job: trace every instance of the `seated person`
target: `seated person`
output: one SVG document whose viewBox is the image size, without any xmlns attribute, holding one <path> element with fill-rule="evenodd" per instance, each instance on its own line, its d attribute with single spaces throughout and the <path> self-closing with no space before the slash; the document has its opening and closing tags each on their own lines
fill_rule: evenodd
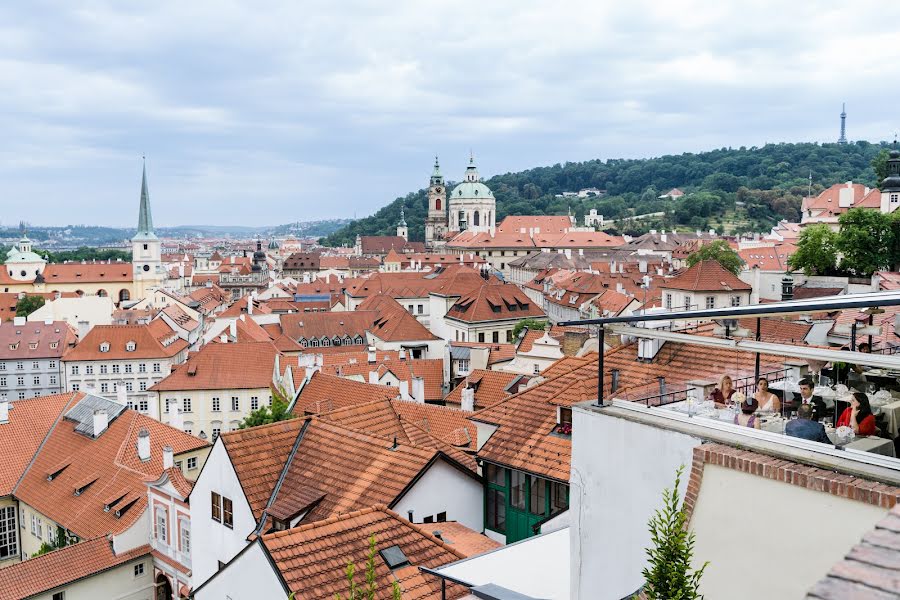
<svg viewBox="0 0 900 600">
<path fill-rule="evenodd" d="M 874 416 L 871 410 L 868 398 L 864 393 L 856 392 L 851 395 L 850 402 L 850 406 L 843 411 L 837 422 L 836 427 L 847 426 L 851 427 L 856 435 L 866 436 L 876 435 L 877 429 Z"/>
<path fill-rule="evenodd" d="M 799 394 L 799 401 L 785 402 L 787 410 L 798 410 L 800 405 L 811 404 L 813 408 L 813 413 L 812 420 L 817 421 L 826 416 L 827 408 L 823 399 L 819 396 L 813 395 L 814 385 L 810 378 L 804 378 L 799 381 L 800 396 Z"/>
<path fill-rule="evenodd" d="M 820 423 L 812 420 L 813 408 L 812 404 L 802 404 L 798 410 L 798 418 L 787 423 L 785 427 L 785 433 L 789 436 L 800 438 L 823 443 L 831 444 L 830 440 L 827 436 L 824 426 Z"/>
<path fill-rule="evenodd" d="M 735 414 L 734 423 L 736 424 L 758 429 L 760 428 L 760 423 L 755 414 L 754 414 L 759 407 L 759 403 L 755 399 L 751 397 L 740 404 L 741 413 Z"/>
<path fill-rule="evenodd" d="M 753 398 L 758 404 L 762 412 L 780 412 L 781 406 L 781 401 L 775 394 L 769 391 L 768 386 L 768 380 L 762 376 L 757 382 L 757 389 Z"/>
<path fill-rule="evenodd" d="M 717 404 L 723 405 L 727 404 L 728 401 L 735 392 L 732 379 L 728 375 L 724 375 L 720 381 L 720 385 L 711 392 L 710 399 Z"/>
<path fill-rule="evenodd" d="M 871 346 L 867 342 L 863 342 L 857 347 L 857 351 L 863 353 L 871 353 Z M 850 367 L 853 373 L 858 375 L 862 374 L 864 370 L 862 365 L 851 364 Z"/>
</svg>

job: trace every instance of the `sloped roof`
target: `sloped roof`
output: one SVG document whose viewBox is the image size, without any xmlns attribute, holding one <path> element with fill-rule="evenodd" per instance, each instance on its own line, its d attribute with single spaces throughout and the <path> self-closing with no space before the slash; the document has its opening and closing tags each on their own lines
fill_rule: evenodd
<svg viewBox="0 0 900 600">
<path fill-rule="evenodd" d="M 443 399 L 443 359 L 400 359 L 398 350 L 387 352 L 377 352 L 377 362 L 373 364 L 367 363 L 367 352 L 354 352 L 353 362 L 347 359 L 339 360 L 347 355 L 342 353 L 323 355 L 323 363 L 322 372 L 346 378 L 351 377 L 368 381 L 369 373 L 373 371 L 377 373 L 380 378 L 390 372 L 400 381 L 410 382 L 410 394 L 412 390 L 412 377 L 418 377 L 424 380 L 425 401 L 439 401 Z"/>
<path fill-rule="evenodd" d="M 335 312 L 284 314 L 279 317 L 283 333 L 295 340 L 338 336 L 343 338 L 346 334 L 352 337 L 361 336 L 365 339 L 366 332 L 378 316 L 375 311 L 352 311 L 350 312 Z"/>
<path fill-rule="evenodd" d="M 482 533 L 475 531 L 456 521 L 416 524 L 417 528 L 438 538 L 452 548 L 468 557 L 480 554 L 502 547 L 500 543 L 493 540 Z"/>
<path fill-rule="evenodd" d="M 477 290 L 462 297 L 451 307 L 446 316 L 453 319 L 470 323 L 508 319 L 540 318 L 546 316 L 543 310 L 534 303 L 518 286 L 511 284 L 487 284 L 482 286 Z"/>
<path fill-rule="evenodd" d="M 11 359 L 26 360 L 42 358 L 60 358 L 68 348 L 76 342 L 76 336 L 74 332 L 65 321 L 57 321 L 47 324 L 41 321 L 27 322 L 22 325 L 15 325 L 11 322 L 0 323 L 0 360 L 7 360 Z"/>
<path fill-rule="evenodd" d="M 188 344 L 185 340 L 178 338 L 177 334 L 164 320 L 156 319 L 145 325 L 95 325 L 79 343 L 65 354 L 64 360 L 71 361 L 141 359 L 146 358 L 171 358 L 186 348 Z M 101 352 L 100 347 L 104 342 L 109 344 L 109 352 Z M 135 342 L 135 348 L 132 352 L 125 349 L 129 342 Z"/>
<path fill-rule="evenodd" d="M 382 294 L 397 298 L 423 298 L 431 294 L 450 296 L 457 296 L 465 294 L 483 285 L 485 281 L 480 272 L 470 267 L 454 264 L 440 267 L 432 272 L 373 273 L 370 277 L 344 281 L 347 296 L 360 297 Z M 492 277 L 490 281 L 497 282 L 497 279 Z"/>
<path fill-rule="evenodd" d="M 481 408 L 493 405 L 511 395 L 506 389 L 523 376 L 516 373 L 489 370 L 475 369 L 458 385 L 448 395 L 446 399 L 447 403 L 461 404 L 461 391 L 468 386 L 475 388 L 474 402 L 475 408 Z"/>
<path fill-rule="evenodd" d="M 709 291 L 713 292 L 732 291 L 750 291 L 752 287 L 724 268 L 717 260 L 703 260 L 672 278 L 661 282 L 660 287 L 666 289 L 672 289 L 694 291 Z"/>
<path fill-rule="evenodd" d="M 85 539 L 125 530 L 139 518 L 146 506 L 147 499 L 145 480 L 158 478 L 162 471 L 162 447 L 171 445 L 176 455 L 209 446 L 206 442 L 132 410 L 126 408 L 99 437 L 94 438 L 75 432 L 78 423 L 65 418 L 53 429 L 14 493 L 18 498 L 80 537 Z M 145 463 L 137 455 L 137 436 L 143 428 L 150 433 L 151 459 Z M 136 503 L 118 519 L 114 511 L 131 501 Z M 112 510 L 105 512 L 104 505 L 117 499 Z M 81 401 L 86 394 L 78 392 L 76 402 Z M 76 496 L 73 491 L 83 486 L 87 486 Z M 53 480 L 48 482 L 48 474 L 57 473 Z"/>
<path fill-rule="evenodd" d="M 376 551 L 397 545 L 409 560 L 409 565 L 392 571 L 377 553 L 375 557 L 376 582 L 381 595 L 389 596 L 393 580 L 398 580 L 404 600 L 441 600 L 441 582 L 437 577 L 420 572 L 418 567 L 436 567 L 464 558 L 465 554 L 412 525 L 382 505 L 367 508 L 295 528 L 262 536 L 261 540 L 289 589 L 299 598 L 306 600 L 329 600 L 346 591 L 347 584 L 343 568 L 349 562 L 356 564 L 359 573 L 363 573 L 369 549 L 368 536 L 376 536 Z M 466 589 L 451 583 L 447 588 L 447 599 L 456 599 L 466 594 Z"/>
<path fill-rule="evenodd" d="M 204 346 L 195 354 L 191 355 L 186 362 L 168 376 L 150 388 L 150 391 L 212 390 L 269 388 L 272 384 L 274 372 L 275 358 L 278 352 L 271 342 L 210 343 Z"/>
<path fill-rule="evenodd" d="M 106 282 L 117 283 L 131 282 L 133 278 L 133 264 L 129 262 L 93 262 L 89 263 L 59 263 L 47 264 L 42 273 L 47 285 L 52 285 L 56 283 L 75 283 L 84 282 L 97 284 Z M 108 290 L 112 296 L 115 288 Z"/>
<path fill-rule="evenodd" d="M 433 334 L 394 299 L 387 295 L 380 294 L 370 296 L 359 305 L 358 310 L 374 310 L 378 315 L 372 324 L 370 331 L 380 339 L 390 342 L 435 340 L 440 339 Z"/>
<path fill-rule="evenodd" d="M 4 568 L 0 570 L 0 598 L 30 598 L 84 578 L 91 576 L 150 554 L 150 545 L 144 545 L 116 555 L 112 549 L 112 543 L 104 536 L 83 541 Z"/>
<path fill-rule="evenodd" d="M 371 384 L 326 374 L 322 372 L 315 372 L 309 381 L 304 386 L 297 398 L 292 413 L 298 416 L 320 413 L 359 404 L 373 400 L 386 399 L 393 399 L 399 397 L 399 389 L 391 387 Z M 296 373 L 295 378 L 301 379 L 306 376 L 301 369 L 293 369 Z"/>
</svg>

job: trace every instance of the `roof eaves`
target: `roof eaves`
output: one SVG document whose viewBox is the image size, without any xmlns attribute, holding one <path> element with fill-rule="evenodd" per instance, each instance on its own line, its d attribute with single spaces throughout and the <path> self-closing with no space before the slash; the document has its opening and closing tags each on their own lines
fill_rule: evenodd
<svg viewBox="0 0 900 600">
<path fill-rule="evenodd" d="M 272 492 L 257 526 L 253 533 L 254 535 L 259 536 L 266 523 L 268 516 L 268 512 L 278 495 L 294 458 L 304 437 L 306 431 L 311 421 L 311 418 L 307 418 L 300 430 L 288 456 Z"/>
</svg>

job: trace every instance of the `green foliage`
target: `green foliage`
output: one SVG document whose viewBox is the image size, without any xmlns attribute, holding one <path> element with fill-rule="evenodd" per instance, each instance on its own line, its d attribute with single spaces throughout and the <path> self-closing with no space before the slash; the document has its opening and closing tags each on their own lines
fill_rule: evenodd
<svg viewBox="0 0 900 600">
<path fill-rule="evenodd" d="M 51 545 L 43 541 L 38 551 L 31 556 L 34 557 L 42 555 L 55 550 L 63 548 L 69 545 L 69 541 L 66 530 L 60 526 L 56 526 L 56 536 L 54 541 Z"/>
<path fill-rule="evenodd" d="M 112 249 L 103 249 L 83 246 L 75 250 L 54 252 L 46 251 L 41 252 L 49 263 L 62 263 L 68 261 L 118 261 L 129 262 L 132 258 L 131 252 L 122 250 Z"/>
<path fill-rule="evenodd" d="M 373 533 L 368 539 L 368 550 L 366 564 L 365 586 L 361 587 L 355 582 L 356 566 L 352 561 L 348 561 L 344 571 L 348 586 L 348 594 L 346 597 L 335 593 L 334 600 L 376 600 L 377 584 L 375 564 L 375 557 L 377 553 L 376 537 Z M 391 587 L 392 600 L 402 600 L 402 594 L 398 582 L 394 580 Z"/>
<path fill-rule="evenodd" d="M 891 269 L 897 258 L 895 255 L 897 218 L 893 215 L 884 214 L 877 210 L 854 208 L 839 216 L 840 232 L 837 237 L 836 248 L 842 255 L 841 268 L 856 275 L 867 277 L 876 271 Z"/>
<path fill-rule="evenodd" d="M 875 173 L 876 177 L 875 181 L 876 183 L 876 187 L 888 176 L 888 166 L 887 161 L 889 157 L 889 151 L 886 149 L 881 149 L 871 162 L 871 166 Z"/>
<path fill-rule="evenodd" d="M 708 244 L 704 244 L 701 248 L 688 256 L 687 260 L 688 266 L 693 266 L 700 261 L 709 260 L 716 260 L 722 267 L 736 275 L 740 273 L 742 269 L 743 262 L 739 255 L 723 240 L 717 240 Z"/>
<path fill-rule="evenodd" d="M 804 228 L 801 232 L 798 240 L 796 252 L 789 259 L 789 267 L 793 270 L 802 270 L 807 276 L 816 275 L 826 275 L 835 274 L 837 269 L 837 234 L 830 229 L 827 224 L 817 224 Z"/>
<path fill-rule="evenodd" d="M 674 227 L 704 229 L 715 224 L 721 227 L 731 219 L 740 220 L 739 226 L 756 231 L 766 230 L 781 218 L 797 221 L 802 197 L 806 195 L 809 175 L 812 170 L 814 194 L 835 183 L 851 180 L 874 186 L 878 182 L 871 162 L 884 146 L 861 141 L 853 144 L 768 144 L 759 148 L 725 148 L 696 154 L 688 153 L 636 160 L 616 159 L 561 164 L 494 176 L 485 180 L 497 199 L 497 221 L 508 215 L 565 215 L 570 211 L 579 221 L 592 207 L 609 219 L 624 220 L 644 213 L 667 212 L 663 218 L 627 222 L 624 226 L 616 225 L 620 233 L 639 234 L 651 228 Z M 424 219 L 427 213 L 427 192 L 423 189 L 395 200 L 371 216 L 358 220 L 322 240 L 327 246 L 353 245 L 356 235 L 394 235 L 403 203 L 411 239 L 424 240 Z M 555 197 L 565 191 L 574 191 L 590 187 L 608 190 L 606 196 L 585 198 Z M 660 200 L 657 193 L 675 187 L 687 193 L 680 201 Z M 422 181 L 426 183 L 429 169 L 424 166 Z"/>
<path fill-rule="evenodd" d="M 526 326 L 530 330 L 544 331 L 547 325 L 547 322 L 543 320 L 539 320 L 531 318 L 520 320 L 514 327 L 512 334 L 515 340 Z"/>
<path fill-rule="evenodd" d="M 649 565 L 641 571 L 645 581 L 644 593 L 651 600 L 694 600 L 702 597 L 699 593 L 699 582 L 709 562 L 704 563 L 698 570 L 692 572 L 692 560 L 695 542 L 695 535 L 687 529 L 687 514 L 681 506 L 678 490 L 684 470 L 684 464 L 677 469 L 674 487 L 663 490 L 663 507 L 655 512 L 648 525 L 651 535 L 652 547 L 646 549 Z"/>
<path fill-rule="evenodd" d="M 289 401 L 280 390 L 271 387 L 272 395 L 272 401 L 271 406 L 261 406 L 256 410 L 252 411 L 239 425 L 240 429 L 262 425 L 294 418 L 296 416 L 288 411 Z"/>
<path fill-rule="evenodd" d="M 45 298 L 42 296 L 30 296 L 26 295 L 18 300 L 16 306 L 16 317 L 26 317 L 45 304 Z"/>
</svg>

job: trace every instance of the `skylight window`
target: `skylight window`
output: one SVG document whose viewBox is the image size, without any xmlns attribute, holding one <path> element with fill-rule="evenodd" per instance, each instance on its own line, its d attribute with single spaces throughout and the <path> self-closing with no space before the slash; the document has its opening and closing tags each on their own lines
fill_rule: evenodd
<svg viewBox="0 0 900 600">
<path fill-rule="evenodd" d="M 410 561 L 399 546 L 394 545 L 381 550 L 379 553 L 387 566 L 392 570 L 411 564 Z"/>
</svg>

